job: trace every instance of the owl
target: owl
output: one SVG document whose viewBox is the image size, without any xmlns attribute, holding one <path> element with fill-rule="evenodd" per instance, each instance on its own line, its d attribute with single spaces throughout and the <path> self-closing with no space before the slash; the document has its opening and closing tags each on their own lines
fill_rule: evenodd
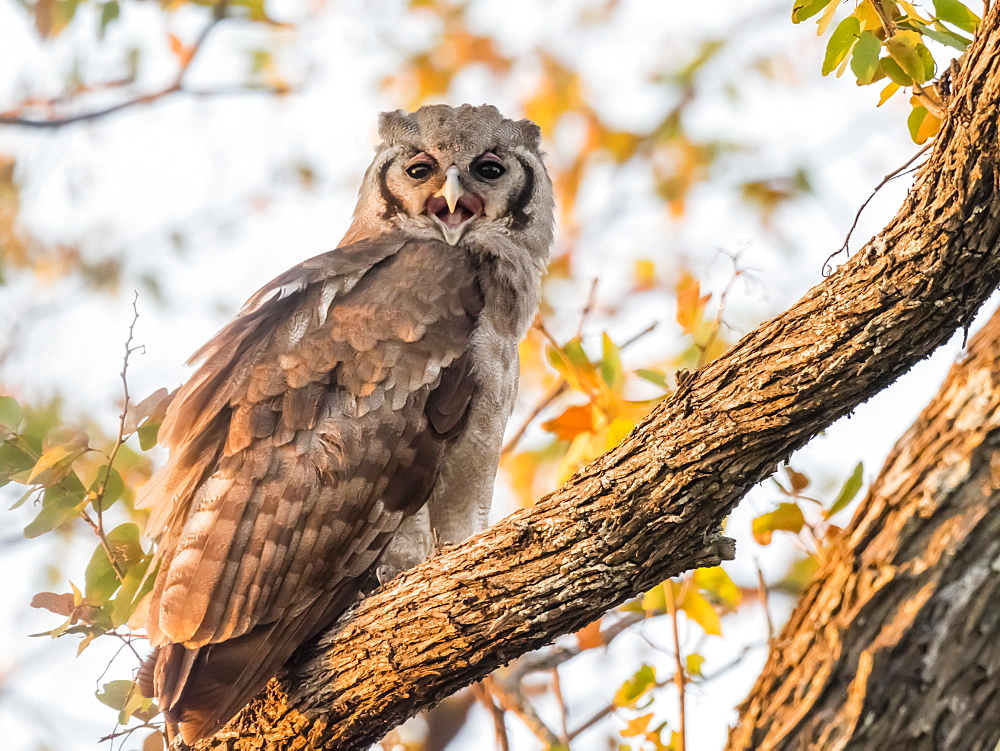
<svg viewBox="0 0 1000 751">
<path fill-rule="evenodd" d="M 170 459 L 141 491 L 139 505 L 151 509 L 147 532 L 158 539 L 158 570 L 149 601 L 147 632 L 154 651 L 139 670 L 140 691 L 156 698 L 170 725 L 190 744 L 217 731 L 253 697 L 301 645 L 329 626 L 370 586 L 424 560 L 436 547 L 458 543 L 485 526 L 506 423 L 511 413 L 518 377 L 518 344 L 534 317 L 553 232 L 553 192 L 540 152 L 538 127 L 530 121 L 505 119 L 494 106 L 436 106 L 381 114 L 376 156 L 365 174 L 352 224 L 338 248 L 297 265 L 258 291 L 234 319 L 192 357 L 202 364 L 172 400 L 159 434 Z"/>
</svg>

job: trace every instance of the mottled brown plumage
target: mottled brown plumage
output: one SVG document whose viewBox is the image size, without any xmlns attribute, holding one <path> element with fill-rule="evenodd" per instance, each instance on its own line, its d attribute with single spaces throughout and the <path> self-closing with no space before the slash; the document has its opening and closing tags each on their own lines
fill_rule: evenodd
<svg viewBox="0 0 1000 751">
<path fill-rule="evenodd" d="M 552 190 L 538 151 L 538 129 L 530 122 L 505 120 L 493 107 L 434 107 L 411 114 L 387 113 L 380 120 L 381 143 L 362 187 L 353 223 L 340 247 L 296 266 L 257 292 L 239 315 L 192 358 L 204 362 L 171 402 L 159 439 L 171 450 L 168 463 L 143 490 L 141 503 L 152 508 L 148 532 L 159 538 L 159 569 L 149 605 L 148 634 L 156 650 L 140 672 L 140 683 L 189 743 L 218 729 L 252 697 L 298 647 L 331 624 L 355 600 L 375 570 L 383 578 L 424 559 L 437 544 L 454 544 L 485 525 L 503 432 L 516 388 L 517 346 L 537 308 L 539 281 L 552 237 Z"/>
</svg>

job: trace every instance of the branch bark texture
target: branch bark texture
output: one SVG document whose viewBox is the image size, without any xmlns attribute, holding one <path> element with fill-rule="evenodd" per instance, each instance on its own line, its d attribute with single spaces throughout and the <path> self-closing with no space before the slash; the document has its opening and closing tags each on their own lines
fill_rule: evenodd
<svg viewBox="0 0 1000 751">
<path fill-rule="evenodd" d="M 936 149 L 918 175 L 913 189 L 893 221 L 852 259 L 783 314 L 761 325 L 715 362 L 679 380 L 678 390 L 619 445 L 530 509 L 517 512 L 458 547 L 444 552 L 380 588 L 321 640 L 318 650 L 291 668 L 215 738 L 200 743 L 203 749 L 362 749 L 399 722 L 506 663 L 598 618 L 603 612 L 672 575 L 733 556 L 733 544 L 719 535 L 720 523 L 747 491 L 821 430 L 888 385 L 968 322 L 1000 281 L 1000 140 L 1000 3 L 991 9 L 960 73 Z"/>
<path fill-rule="evenodd" d="M 972 340 L 968 357 L 953 368 L 941 391 L 899 442 L 850 525 L 824 554 L 824 563 L 780 636 L 773 643 L 767 664 L 743 707 L 739 725 L 730 734 L 728 749 L 786 749 L 836 751 L 847 748 L 952 751 L 992 751 L 1000 742 L 1000 519 L 1000 311 Z"/>
</svg>

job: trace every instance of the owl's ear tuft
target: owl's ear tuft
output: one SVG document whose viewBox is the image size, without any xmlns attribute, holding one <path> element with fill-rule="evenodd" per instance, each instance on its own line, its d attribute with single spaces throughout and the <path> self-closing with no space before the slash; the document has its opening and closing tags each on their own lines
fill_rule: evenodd
<svg viewBox="0 0 1000 751">
<path fill-rule="evenodd" d="M 515 122 L 518 128 L 526 142 L 537 150 L 540 146 L 541 131 L 539 126 L 530 120 L 525 119 Z"/>
<path fill-rule="evenodd" d="M 380 113 L 378 123 L 378 130 L 380 138 L 386 142 L 397 141 L 407 136 L 413 136 L 419 134 L 419 127 L 410 115 L 401 110 Z"/>
</svg>

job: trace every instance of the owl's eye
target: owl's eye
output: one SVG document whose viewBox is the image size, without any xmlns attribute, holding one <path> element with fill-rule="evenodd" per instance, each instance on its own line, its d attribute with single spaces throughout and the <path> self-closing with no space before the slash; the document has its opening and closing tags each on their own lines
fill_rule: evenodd
<svg viewBox="0 0 1000 751">
<path fill-rule="evenodd" d="M 430 163 L 424 162 L 417 162 L 405 168 L 406 174 L 413 179 L 418 180 L 422 180 L 426 178 L 431 174 L 433 167 Z"/>
<path fill-rule="evenodd" d="M 507 170 L 500 162 L 492 160 L 484 160 L 477 163 L 474 167 L 475 173 L 480 177 L 487 180 L 495 180 L 502 176 Z"/>
</svg>

